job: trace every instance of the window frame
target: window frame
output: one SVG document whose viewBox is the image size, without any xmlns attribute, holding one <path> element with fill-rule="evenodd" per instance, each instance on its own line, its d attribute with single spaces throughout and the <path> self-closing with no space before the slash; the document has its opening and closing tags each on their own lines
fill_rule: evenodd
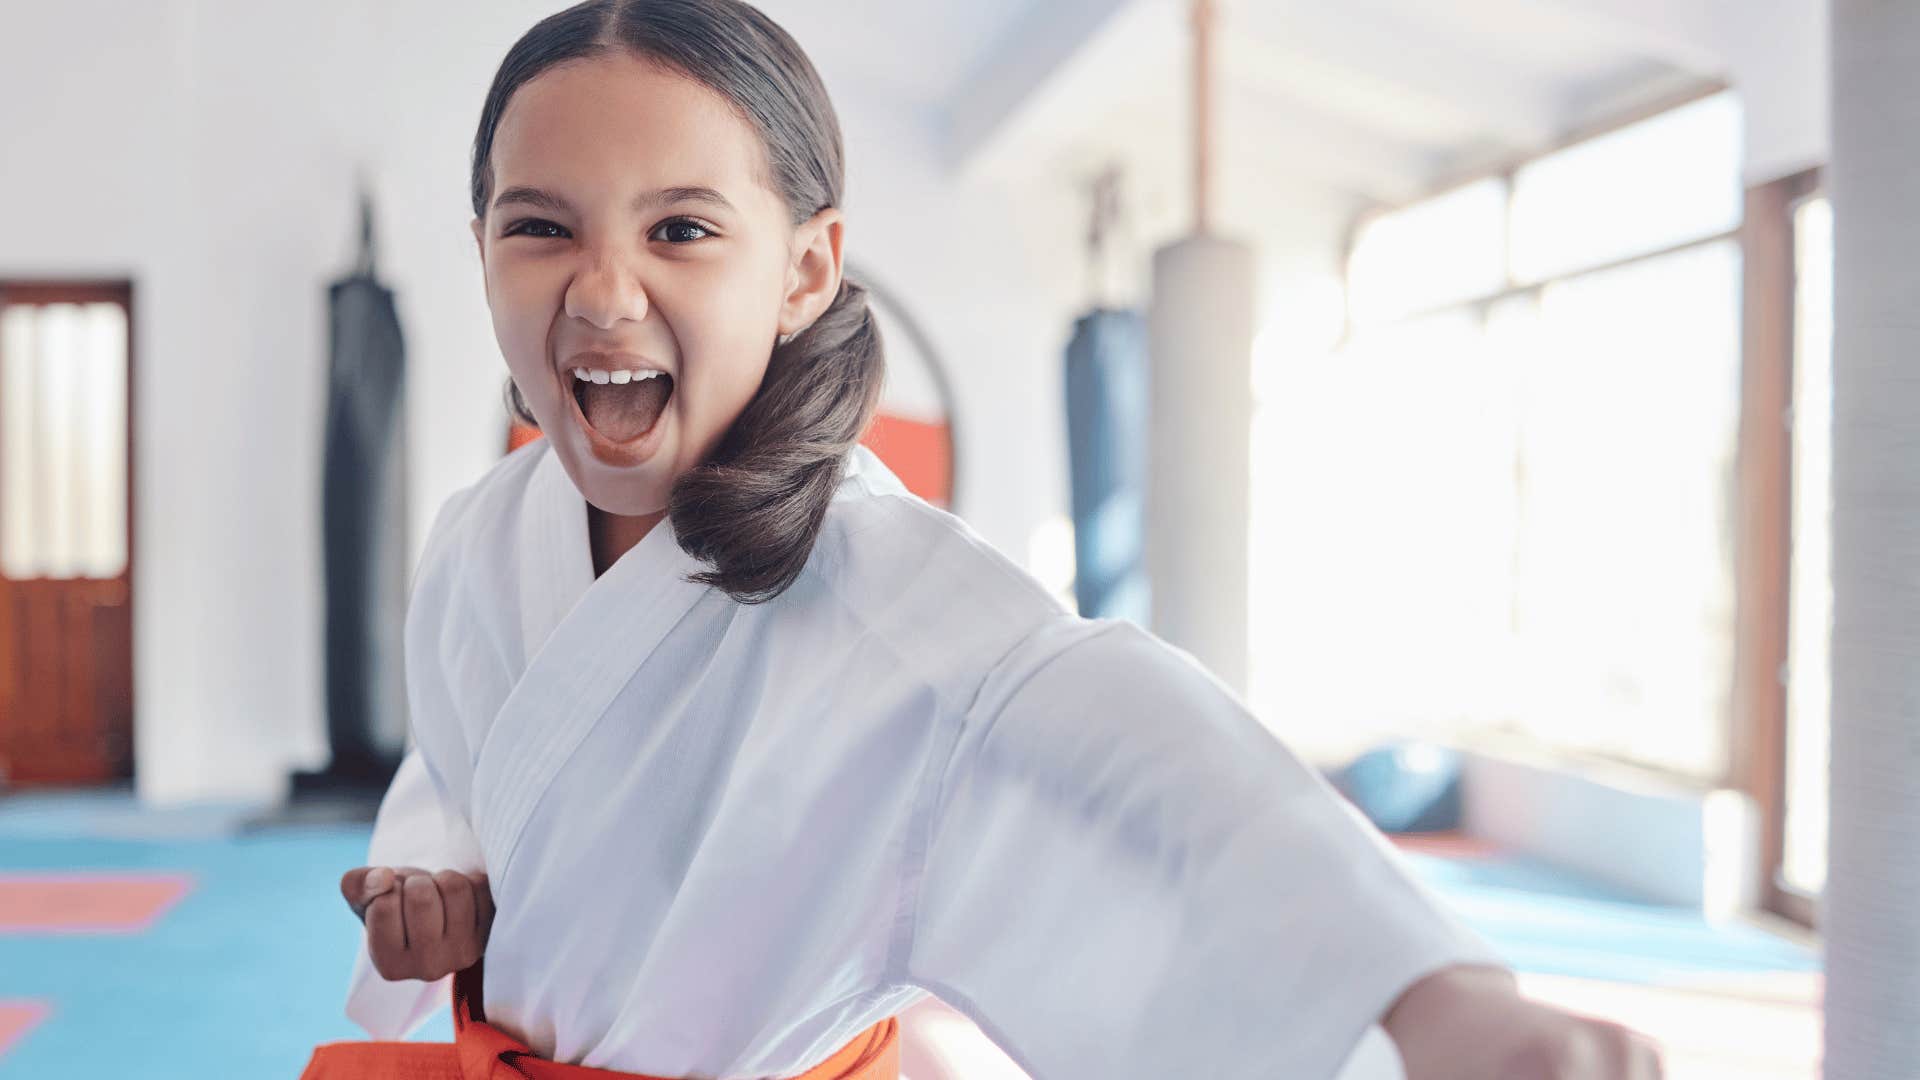
<svg viewBox="0 0 1920 1080">
<path fill-rule="evenodd" d="M 1762 908 L 1810 929 L 1816 922 L 1818 898 L 1788 886 L 1781 873 L 1785 854 L 1788 693 L 1786 678 L 1789 645 L 1792 547 L 1792 395 L 1796 330 L 1797 273 L 1794 216 L 1800 204 L 1825 193 L 1823 169 L 1815 167 L 1748 188 L 1742 243 L 1746 256 L 1743 307 L 1743 392 L 1740 456 L 1740 528 L 1736 538 L 1736 629 L 1734 702 L 1735 785 L 1753 798 L 1761 816 L 1756 889 Z"/>
</svg>

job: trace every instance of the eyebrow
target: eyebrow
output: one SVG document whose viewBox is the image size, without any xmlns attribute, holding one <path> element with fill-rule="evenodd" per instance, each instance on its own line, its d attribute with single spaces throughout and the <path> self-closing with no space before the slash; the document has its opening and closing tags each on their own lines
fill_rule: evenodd
<svg viewBox="0 0 1920 1080">
<path fill-rule="evenodd" d="M 641 193 L 629 204 L 634 212 L 643 212 L 651 207 L 683 202 L 703 203 L 722 210 L 735 211 L 733 204 L 713 188 L 694 186 L 674 186 Z M 557 195 L 535 187 L 517 186 L 505 189 L 493 200 L 492 207 L 496 211 L 506 205 L 521 205 L 556 213 L 570 213 L 571 209 L 567 202 Z"/>
</svg>

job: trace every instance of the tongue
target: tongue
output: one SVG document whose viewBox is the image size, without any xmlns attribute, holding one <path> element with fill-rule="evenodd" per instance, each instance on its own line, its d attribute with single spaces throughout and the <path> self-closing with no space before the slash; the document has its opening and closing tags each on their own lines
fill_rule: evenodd
<svg viewBox="0 0 1920 1080">
<path fill-rule="evenodd" d="M 635 439 L 648 432 L 657 421 L 671 392 L 670 376 L 662 375 L 621 385 L 590 383 L 583 384 L 581 406 L 588 423 L 609 440 L 622 443 Z"/>
</svg>

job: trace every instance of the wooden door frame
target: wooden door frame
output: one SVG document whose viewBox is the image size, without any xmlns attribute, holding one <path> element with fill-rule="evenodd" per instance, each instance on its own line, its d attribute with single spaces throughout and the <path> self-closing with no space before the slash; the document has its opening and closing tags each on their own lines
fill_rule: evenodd
<svg viewBox="0 0 1920 1080">
<path fill-rule="evenodd" d="M 1764 909 L 1812 928 L 1817 906 L 1812 898 L 1784 886 L 1780 872 L 1784 856 L 1788 693 L 1785 679 L 1788 655 L 1792 536 L 1792 433 L 1789 426 L 1795 341 L 1796 276 L 1793 214 L 1797 206 L 1820 189 L 1821 171 L 1815 167 L 1747 190 L 1743 227 L 1743 289 L 1741 411 L 1737 473 L 1736 602 L 1733 775 L 1740 788 L 1756 800 L 1761 822 L 1756 892 Z"/>
<path fill-rule="evenodd" d="M 33 304 L 110 302 L 120 305 L 125 313 L 127 326 L 125 408 L 126 529 L 127 561 L 124 573 L 127 587 L 126 608 L 130 630 L 127 662 L 130 727 L 126 778 L 131 778 L 138 755 L 132 751 L 138 724 L 136 703 L 138 682 L 136 636 L 131 632 L 135 627 L 138 564 L 137 489 L 136 450 L 139 413 L 137 403 L 138 340 L 134 282 L 129 279 L 83 278 L 0 278 L 0 308 L 10 303 Z M 4 411 L 0 409 L 0 432 L 4 432 Z"/>
</svg>

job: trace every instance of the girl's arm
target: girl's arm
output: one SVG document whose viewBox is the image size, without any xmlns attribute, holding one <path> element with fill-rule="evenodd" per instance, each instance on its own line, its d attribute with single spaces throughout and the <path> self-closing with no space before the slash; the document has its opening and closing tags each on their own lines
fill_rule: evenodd
<svg viewBox="0 0 1920 1080">
<path fill-rule="evenodd" d="M 1380 835 L 1191 657 L 1125 621 L 1064 619 L 1035 632 L 987 677 L 934 784 L 921 868 L 910 880 L 901 976 L 966 1013 L 1037 1080 L 1122 1080 L 1173 1075 L 1324 1078 L 1334 1076 L 1375 1027 L 1385 1027 L 1413 1080 L 1459 1076 L 1499 1079 L 1507 1061 L 1561 1052 L 1568 1032 L 1604 1031 L 1519 1000 L 1498 954 L 1439 906 Z M 1558 1075 L 1629 1077 L 1631 1072 L 1589 1071 Z"/>
</svg>

